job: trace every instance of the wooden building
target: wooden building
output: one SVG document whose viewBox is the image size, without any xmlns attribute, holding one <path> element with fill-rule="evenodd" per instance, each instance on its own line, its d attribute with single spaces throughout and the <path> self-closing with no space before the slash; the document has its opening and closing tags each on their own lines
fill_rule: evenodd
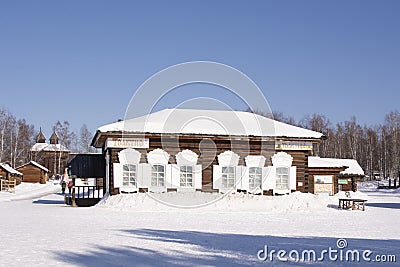
<svg viewBox="0 0 400 267">
<path fill-rule="evenodd" d="M 68 162 L 68 173 L 69 177 L 86 178 L 105 178 L 105 159 L 102 153 L 70 153 L 70 158 Z"/>
<path fill-rule="evenodd" d="M 362 181 L 364 176 L 364 172 L 356 160 L 352 159 L 321 158 L 319 157 L 309 157 L 308 160 L 310 187 L 310 192 L 317 194 L 324 193 L 332 195 L 337 193 L 340 191 L 357 191 L 357 182 Z"/>
<path fill-rule="evenodd" d="M 74 198 L 73 196 L 74 205 L 85 207 L 91 206 L 97 204 L 103 196 L 105 192 L 105 159 L 102 153 L 70 153 L 70 160 L 68 163 L 68 173 L 69 179 L 72 179 L 74 186 Z"/>
<path fill-rule="evenodd" d="M 0 176 L 1 178 L 9 181 L 13 181 L 16 180 L 16 184 L 20 184 L 22 180 L 23 176 L 24 175 L 20 172 L 11 167 L 9 164 L 4 163 L 0 163 Z"/>
<path fill-rule="evenodd" d="M 50 143 L 46 143 L 46 139 L 41 129 L 40 129 L 39 133 L 36 138 L 36 142 L 33 146 L 30 151 L 30 158 L 34 161 L 43 166 L 49 170 L 48 176 L 51 177 L 58 174 L 62 174 L 68 162 L 69 154 L 69 150 L 63 145 L 59 144 L 59 140 L 57 135 L 54 131 L 50 138 Z"/>
<path fill-rule="evenodd" d="M 150 191 L 156 192 L 196 190 L 206 192 L 216 192 L 241 191 L 266 194 L 284 194 L 296 191 L 307 192 L 314 190 L 310 187 L 309 178 L 308 159 L 314 143 L 320 143 L 324 138 L 323 134 L 273 120 L 269 118 L 247 112 L 207 110 L 167 109 L 145 116 L 117 122 L 99 128 L 91 142 L 94 147 L 101 148 L 105 161 L 106 191 L 112 195 L 124 192 Z"/>
<path fill-rule="evenodd" d="M 16 168 L 16 170 L 22 173 L 23 177 L 22 181 L 24 182 L 45 184 L 48 180 L 48 176 L 49 170 L 45 167 L 34 161 L 30 161 L 30 162 Z"/>
</svg>

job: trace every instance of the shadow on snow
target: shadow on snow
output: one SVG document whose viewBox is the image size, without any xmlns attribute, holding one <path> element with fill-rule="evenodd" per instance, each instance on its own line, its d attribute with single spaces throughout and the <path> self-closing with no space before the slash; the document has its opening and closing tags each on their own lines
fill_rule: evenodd
<svg viewBox="0 0 400 267">
<path fill-rule="evenodd" d="M 46 204 L 55 205 L 64 204 L 64 201 L 62 200 L 53 200 L 43 199 L 39 199 L 34 201 L 31 203 L 36 204 Z"/>
<path fill-rule="evenodd" d="M 146 229 L 121 230 L 116 233 L 127 237 L 132 245 L 118 246 L 118 243 L 111 247 L 96 245 L 86 251 L 68 251 L 54 252 L 54 256 L 67 264 L 75 264 L 81 266 L 189 266 L 193 265 L 202 266 L 266 266 L 299 265 L 299 262 L 282 262 L 275 259 L 271 262 L 269 258 L 265 261 L 259 261 L 256 256 L 258 251 L 263 249 L 266 244 L 269 252 L 273 249 L 277 251 L 283 249 L 289 252 L 294 249 L 300 253 L 304 250 L 315 250 L 318 258 L 322 250 L 331 248 L 337 249 L 337 238 L 327 237 L 288 237 L 219 233 L 213 233 L 193 231 L 177 231 Z M 348 246 L 343 251 L 356 249 L 360 251 L 369 250 L 373 252 L 371 258 L 378 254 L 394 255 L 398 258 L 400 240 L 378 240 L 349 238 L 347 239 Z M 318 262 L 302 262 L 303 265 L 313 265 L 324 266 L 331 265 L 352 266 L 357 265 L 361 266 L 366 264 L 366 261 L 356 262 L 329 261 L 329 257 L 325 254 L 325 260 Z M 144 243 L 150 242 L 152 249 L 140 247 L 134 243 Z"/>
<path fill-rule="evenodd" d="M 400 203 L 365 203 L 365 206 L 374 207 L 383 208 L 396 209 L 400 209 Z"/>
</svg>

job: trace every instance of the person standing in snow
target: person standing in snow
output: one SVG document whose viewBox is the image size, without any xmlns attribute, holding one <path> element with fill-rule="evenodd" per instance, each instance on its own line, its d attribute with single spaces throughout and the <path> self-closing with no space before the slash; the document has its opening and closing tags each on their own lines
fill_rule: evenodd
<svg viewBox="0 0 400 267">
<path fill-rule="evenodd" d="M 71 195 L 73 184 L 72 180 L 71 179 L 68 183 L 69 196 L 70 195 Z"/>
<path fill-rule="evenodd" d="M 62 194 L 65 194 L 66 184 L 65 180 L 62 180 L 61 186 L 62 188 Z"/>
</svg>

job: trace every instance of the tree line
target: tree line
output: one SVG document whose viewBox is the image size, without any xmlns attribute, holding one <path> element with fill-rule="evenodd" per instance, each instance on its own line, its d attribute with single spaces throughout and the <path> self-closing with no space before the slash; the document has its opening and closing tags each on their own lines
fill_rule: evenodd
<svg viewBox="0 0 400 267">
<path fill-rule="evenodd" d="M 30 161 L 30 150 L 36 141 L 36 137 L 39 132 L 32 124 L 27 123 L 25 119 L 18 119 L 9 111 L 3 108 L 0 108 L 0 162 L 8 162 L 12 167 L 16 167 Z M 97 151 L 92 147 L 90 146 L 92 134 L 86 125 L 84 123 L 78 132 L 71 130 L 70 124 L 67 120 L 63 122 L 57 121 L 53 127 L 59 138 L 59 143 L 65 146 L 72 152 L 86 153 Z M 47 141 L 49 140 L 49 136 L 47 136 Z"/>
<path fill-rule="evenodd" d="M 343 122 L 333 124 L 326 116 L 319 114 L 315 114 L 309 115 L 298 121 L 279 112 L 273 114 L 274 119 L 283 122 L 322 133 L 328 138 L 319 144 L 314 145 L 313 154 L 320 157 L 347 158 L 356 159 L 367 175 L 371 177 L 378 174 L 382 177 L 399 177 L 400 173 L 400 114 L 398 110 L 392 111 L 385 115 L 383 123 L 374 125 L 363 125 L 359 124 L 354 116 Z"/>
<path fill-rule="evenodd" d="M 372 176 L 377 173 L 384 177 L 398 177 L 400 173 L 400 113 L 396 110 L 388 113 L 385 117 L 383 123 L 369 126 L 359 124 L 354 116 L 348 120 L 333 124 L 325 115 L 317 114 L 309 115 L 298 121 L 277 111 L 271 115 L 275 120 L 323 133 L 328 138 L 319 144 L 314 145 L 313 154 L 320 157 L 349 158 L 356 159 L 367 175 Z M 25 119 L 19 119 L 7 110 L 0 108 L 0 162 L 7 162 L 14 167 L 30 161 L 30 150 L 39 131 L 31 124 L 27 123 Z M 68 121 L 57 121 L 53 127 L 59 138 L 59 142 L 73 152 L 84 153 L 97 151 L 90 144 L 93 135 L 84 123 L 78 132 L 72 130 Z M 253 112 L 270 117 L 270 115 L 257 111 Z"/>
</svg>

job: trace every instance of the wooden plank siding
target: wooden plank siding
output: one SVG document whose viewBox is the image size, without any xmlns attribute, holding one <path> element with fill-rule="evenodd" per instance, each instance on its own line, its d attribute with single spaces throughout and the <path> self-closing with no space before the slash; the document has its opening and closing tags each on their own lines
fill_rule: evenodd
<svg viewBox="0 0 400 267">
<path fill-rule="evenodd" d="M 45 184 L 47 182 L 48 178 L 47 172 L 40 168 L 31 164 L 27 164 L 29 165 L 22 166 L 16 169 L 18 171 L 22 173 L 23 173 L 23 177 L 22 181 L 24 182 Z"/>
<path fill-rule="evenodd" d="M 9 173 L 0 168 L 0 176 L 4 179 L 8 179 L 9 175 L 8 177 Z"/>
<path fill-rule="evenodd" d="M 17 175 L 12 174 L 6 171 L 1 168 L 0 169 L 0 176 L 3 177 L 1 178 L 9 181 L 13 181 L 15 180 L 17 185 L 19 185 L 22 181 L 22 177 Z"/>
<path fill-rule="evenodd" d="M 357 191 L 357 182 L 362 182 L 363 180 L 363 176 L 358 175 L 344 174 L 340 174 L 338 177 L 338 179 L 346 179 L 348 180 L 348 184 L 346 184 L 342 185 L 342 191 L 353 191 L 353 192 Z"/>
<path fill-rule="evenodd" d="M 271 157 L 277 152 L 275 149 L 274 140 L 270 139 L 262 139 L 258 137 L 240 137 L 218 136 L 190 135 L 166 135 L 154 134 L 150 135 L 141 135 L 141 138 L 149 138 L 149 148 L 145 149 L 141 148 L 134 148 L 141 153 L 140 163 L 147 163 L 146 153 L 158 148 L 165 150 L 171 156 L 168 163 L 175 164 L 175 155 L 181 151 L 187 149 L 191 150 L 199 155 L 198 164 L 203 165 L 202 180 L 202 191 L 207 192 L 217 192 L 212 188 L 213 174 L 213 166 L 218 164 L 217 156 L 225 151 L 230 150 L 240 155 L 239 164 L 245 166 L 245 157 L 249 155 L 263 155 L 266 159 L 266 166 L 272 166 Z M 297 174 L 296 189 L 301 192 L 310 192 L 309 184 L 308 159 L 309 151 L 283 151 L 293 156 L 293 166 L 297 166 Z M 104 156 L 107 152 L 110 156 L 109 167 L 109 177 L 113 177 L 113 163 L 119 163 L 118 154 L 123 148 L 109 148 L 104 151 Z M 109 179 L 109 183 L 110 195 L 119 194 L 118 188 L 114 188 L 113 179 Z M 120 138 L 123 136 L 114 134 L 108 136 L 114 138 Z M 272 192 L 264 192 L 264 194 L 272 194 Z"/>
<path fill-rule="evenodd" d="M 59 151 L 56 152 L 52 151 L 31 151 L 31 158 L 35 161 L 49 170 L 49 172 L 48 176 L 50 177 L 57 174 L 61 174 L 65 171 L 64 170 L 67 165 L 69 158 L 69 152 L 61 151 L 61 156 Z"/>
</svg>

